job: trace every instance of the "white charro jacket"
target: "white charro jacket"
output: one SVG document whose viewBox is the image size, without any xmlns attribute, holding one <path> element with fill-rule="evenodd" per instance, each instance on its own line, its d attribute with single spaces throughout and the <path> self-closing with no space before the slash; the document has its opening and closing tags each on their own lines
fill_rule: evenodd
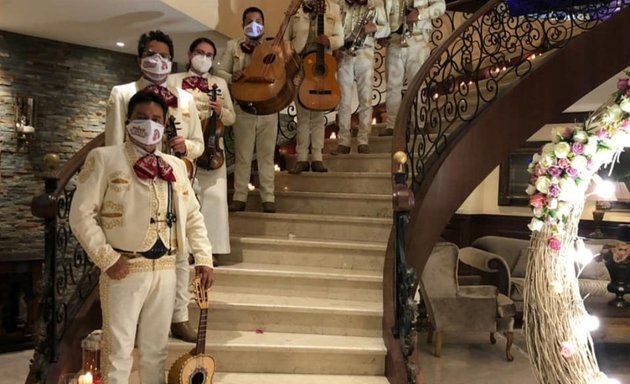
<svg viewBox="0 0 630 384">
<path fill-rule="evenodd" d="M 69 222 L 72 230 L 92 261 L 104 272 L 118 260 L 120 255 L 114 248 L 127 251 L 140 252 L 150 249 L 159 236 L 167 245 L 170 231 L 164 223 L 150 223 L 151 219 L 161 204 L 163 212 L 168 200 L 168 182 L 158 178 L 152 181 L 142 180 L 136 176 L 133 166 L 140 156 L 132 143 L 128 142 L 119 145 L 96 148 L 90 152 L 78 177 L 77 189 L 74 195 L 69 216 Z M 212 248 L 208 239 L 203 217 L 200 212 L 199 205 L 187 176 L 187 172 L 183 161 L 173 156 L 160 153 L 163 159 L 172 166 L 176 180 L 173 184 L 172 205 L 177 218 L 174 226 L 176 239 L 181 246 L 177 247 L 178 257 L 187 257 L 188 249 L 194 256 L 196 265 L 212 266 Z M 189 241 L 187 250 L 184 239 Z"/>
<path fill-rule="evenodd" d="M 194 99 L 191 94 L 185 91 L 180 88 L 167 86 L 167 84 L 163 84 L 177 97 L 178 108 L 169 108 L 169 114 L 175 117 L 177 123 L 178 135 L 184 137 L 187 150 L 185 158 L 190 160 L 194 160 L 203 154 L 204 148 L 203 134 L 199 117 L 196 107 Z M 111 91 L 107 106 L 105 132 L 105 145 L 116 145 L 124 142 L 126 135 L 125 123 L 127 114 L 127 105 L 132 96 L 139 91 L 152 84 L 142 77 L 137 81 L 121 85 L 114 86 Z"/>
</svg>

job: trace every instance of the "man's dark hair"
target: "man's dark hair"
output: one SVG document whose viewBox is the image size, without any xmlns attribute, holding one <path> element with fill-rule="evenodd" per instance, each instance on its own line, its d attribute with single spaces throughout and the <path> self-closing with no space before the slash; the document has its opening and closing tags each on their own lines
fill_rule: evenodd
<svg viewBox="0 0 630 384">
<path fill-rule="evenodd" d="M 253 7 L 249 7 L 244 10 L 242 16 L 242 22 L 244 23 L 247 14 L 253 12 L 258 12 L 260 13 L 262 17 L 262 21 L 264 22 L 264 14 L 262 10 L 260 8 L 252 6 Z"/>
<path fill-rule="evenodd" d="M 188 52 L 191 53 L 196 49 L 199 44 L 204 43 L 211 45 L 214 51 L 214 57 L 216 58 L 218 54 L 216 46 L 214 42 L 208 38 L 202 37 L 200 37 L 196 39 L 190 44 Z"/>
<path fill-rule="evenodd" d="M 165 120 L 168 112 L 168 106 L 165 100 L 159 95 L 151 91 L 141 90 L 134 95 L 129 101 L 127 108 L 127 119 L 131 119 L 131 116 L 136 106 L 140 104 L 148 103 L 153 102 L 159 105 L 163 111 Z"/>
<path fill-rule="evenodd" d="M 147 46 L 150 41 L 156 41 L 165 43 L 168 46 L 171 59 L 174 57 L 174 46 L 172 40 L 170 36 L 159 30 L 150 31 L 141 35 L 138 42 L 138 57 L 141 58 Z"/>
</svg>

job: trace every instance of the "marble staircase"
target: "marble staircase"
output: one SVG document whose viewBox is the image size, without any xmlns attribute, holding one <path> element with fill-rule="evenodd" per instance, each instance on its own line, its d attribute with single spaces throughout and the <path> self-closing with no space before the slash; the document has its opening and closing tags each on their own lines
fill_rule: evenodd
<svg viewBox="0 0 630 384">
<path fill-rule="evenodd" d="M 306 172 L 300 175 L 290 175 L 285 171 L 276 173 L 276 214 L 261 213 L 260 197 L 257 191 L 250 192 L 246 211 L 230 214 L 232 254 L 220 257 L 220 266 L 215 269 L 215 285 L 210 292 L 206 352 L 215 358 L 217 372 L 213 380 L 215 384 L 265 383 L 284 384 L 384 384 L 388 382 L 384 375 L 386 350 L 382 337 L 382 271 L 386 246 L 392 223 L 390 165 L 391 137 L 376 137 L 379 127 L 375 127 L 371 139 L 372 154 L 358 155 L 353 143 L 353 154 L 336 156 L 326 153 L 323 160 L 329 169 L 328 173 Z M 168 367 L 179 356 L 194 346 L 174 339 L 169 342 Z M 194 301 L 190 307 L 191 322 L 197 324 L 199 311 Z M 336 147 L 336 139 L 327 139 L 325 153 Z"/>
</svg>

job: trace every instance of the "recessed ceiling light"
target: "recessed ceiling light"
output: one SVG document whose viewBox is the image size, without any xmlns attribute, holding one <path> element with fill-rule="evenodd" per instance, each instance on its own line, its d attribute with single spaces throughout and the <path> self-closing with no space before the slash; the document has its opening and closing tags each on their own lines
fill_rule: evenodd
<svg viewBox="0 0 630 384">
<path fill-rule="evenodd" d="M 125 45 L 125 43 L 120 41 L 115 43 L 117 44 L 116 45 L 119 47 L 124 47 Z"/>
</svg>

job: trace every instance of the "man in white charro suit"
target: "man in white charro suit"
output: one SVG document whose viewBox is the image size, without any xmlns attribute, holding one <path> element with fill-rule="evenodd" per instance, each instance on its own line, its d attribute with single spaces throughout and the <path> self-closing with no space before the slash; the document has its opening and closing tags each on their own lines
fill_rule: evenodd
<svg viewBox="0 0 630 384">
<path fill-rule="evenodd" d="M 213 281 L 212 252 L 198 204 L 187 175 L 183 161 L 159 150 L 163 134 L 167 105 L 161 97 L 149 91 L 142 91 L 131 97 L 126 128 L 129 138 L 125 143 L 93 149 L 89 154 L 80 173 L 69 216 L 70 227 L 89 257 L 100 269 L 100 295 L 103 320 L 103 346 L 102 367 L 104 384 L 128 384 L 133 360 L 132 355 L 137 328 L 137 345 L 140 351 L 140 378 L 143 383 L 160 384 L 165 382 L 165 366 L 169 328 L 172 317 L 176 284 L 175 269 L 176 259 L 188 258 L 187 248 L 182 245 L 187 242 L 195 258 L 196 272 L 202 279 L 203 286 L 209 288 Z"/>
<path fill-rule="evenodd" d="M 433 28 L 432 21 L 445 13 L 445 0 L 385 0 L 385 6 L 389 21 L 391 33 L 389 40 L 382 39 L 378 41 L 387 48 L 386 68 L 387 72 L 386 103 L 387 115 L 386 128 L 380 135 L 387 136 L 392 134 L 394 126 L 402 98 L 403 85 L 405 80 L 410 81 L 430 55 L 430 35 Z"/>
<path fill-rule="evenodd" d="M 169 106 L 169 115 L 174 116 L 177 123 L 177 136 L 164 144 L 161 149 L 169 152 L 183 154 L 183 158 L 192 162 L 203 154 L 204 148 L 203 134 L 198 113 L 193 96 L 180 88 L 167 85 L 167 76 L 171 73 L 172 59 L 174 52 L 173 43 L 169 36 L 160 31 L 151 31 L 141 35 L 138 44 L 138 63 L 143 76 L 137 81 L 113 87 L 107 106 L 105 132 L 105 145 L 116 145 L 125 141 L 125 122 L 127 114 L 127 105 L 132 96 L 141 90 L 149 90 L 163 97 Z M 195 328 L 188 323 L 188 311 L 181 311 L 173 315 L 172 333 L 174 337 L 193 343 L 196 339 Z M 188 265 L 183 266 L 187 269 Z"/>
</svg>

